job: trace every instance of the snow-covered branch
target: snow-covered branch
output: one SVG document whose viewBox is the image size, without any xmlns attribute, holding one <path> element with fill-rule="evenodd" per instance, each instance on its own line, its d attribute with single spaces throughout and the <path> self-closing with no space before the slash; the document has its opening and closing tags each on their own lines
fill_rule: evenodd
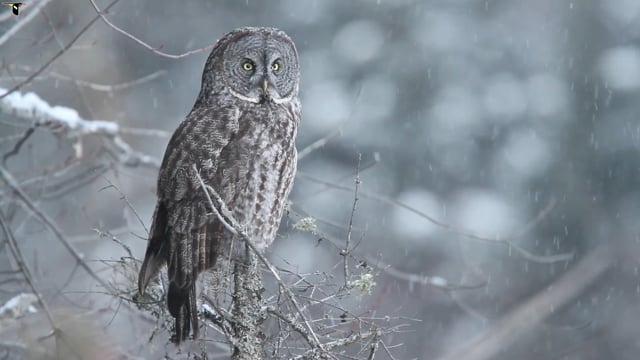
<svg viewBox="0 0 640 360">
<path fill-rule="evenodd" d="M 33 121 L 32 125 L 48 127 L 58 134 L 65 134 L 68 138 L 76 140 L 83 136 L 90 135 L 96 135 L 106 137 L 108 146 L 115 150 L 114 152 L 119 161 L 125 165 L 132 166 L 142 165 L 157 168 L 160 164 L 159 159 L 134 150 L 120 135 L 128 131 L 115 122 L 106 120 L 93 120 L 83 119 L 75 109 L 68 107 L 56 105 L 51 105 L 34 92 L 23 92 L 15 91 L 0 99 L 0 111 L 12 114 L 17 117 Z M 0 88 L 0 96 L 4 94 L 9 90 Z M 80 148 L 76 147 L 77 155 L 81 155 Z"/>
</svg>

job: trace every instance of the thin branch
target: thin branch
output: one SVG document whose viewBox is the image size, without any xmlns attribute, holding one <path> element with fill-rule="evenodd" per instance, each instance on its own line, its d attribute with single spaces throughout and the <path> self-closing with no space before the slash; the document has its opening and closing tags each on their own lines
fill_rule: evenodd
<svg viewBox="0 0 640 360">
<path fill-rule="evenodd" d="M 465 301 L 460 297 L 458 295 L 459 293 L 455 291 L 448 291 L 447 294 L 453 302 L 465 312 L 472 317 L 484 323 L 489 322 L 487 321 L 495 320 L 496 317 L 494 316 L 484 314 L 474 308 Z"/>
<path fill-rule="evenodd" d="M 352 236 L 353 222 L 354 216 L 357 208 L 359 187 L 360 185 L 360 179 L 359 174 L 362 155 L 363 154 L 359 153 L 358 158 L 356 169 L 355 180 L 355 184 L 354 199 L 348 225 L 348 230 L 344 248 L 340 253 L 343 257 L 344 285 L 345 288 L 350 288 L 350 278 L 348 264 L 348 258 L 350 254 L 351 236 Z"/>
<path fill-rule="evenodd" d="M 96 180 L 98 177 L 102 176 L 112 168 L 105 165 L 98 165 L 77 174 L 71 178 L 65 179 L 50 185 L 48 184 L 42 187 L 43 192 L 40 196 L 40 200 L 50 200 L 58 198 L 89 184 Z"/>
<path fill-rule="evenodd" d="M 360 190 L 360 196 L 364 198 L 368 198 L 391 206 L 395 206 L 406 210 L 417 215 L 430 222 L 453 233 L 472 239 L 488 242 L 497 243 L 501 243 L 511 247 L 524 258 L 539 263 L 550 263 L 561 262 L 571 260 L 574 256 L 574 252 L 554 255 L 536 255 L 523 248 L 514 242 L 512 237 L 507 237 L 503 238 L 497 237 L 492 238 L 480 235 L 454 226 L 442 221 L 438 220 L 427 214 L 404 203 L 389 197 L 367 192 Z M 350 187 L 318 179 L 299 170 L 296 177 L 309 181 L 321 184 L 335 189 L 352 192 Z M 555 204 L 555 200 L 552 200 L 536 217 L 533 221 L 526 225 L 523 230 L 529 230 L 538 222 L 548 214 Z M 517 236 L 523 236 L 522 230 Z"/>
<path fill-rule="evenodd" d="M 215 215 L 223 224 L 228 231 L 235 235 L 242 232 L 242 230 L 238 231 L 235 227 L 228 223 L 228 219 L 230 216 L 230 214 L 225 214 L 227 217 L 223 217 L 214 204 L 210 196 L 210 192 L 216 196 L 216 202 L 219 204 L 223 204 L 222 200 L 219 196 L 211 187 L 206 185 L 201 177 L 197 168 L 195 164 L 193 164 L 192 167 L 203 190 L 210 206 Z"/>
<path fill-rule="evenodd" d="M 105 187 L 99 190 L 103 190 L 107 188 L 112 188 L 116 190 L 120 195 L 121 197 L 120 199 L 124 201 L 129 209 L 132 211 L 138 221 L 142 226 L 146 233 L 149 234 L 149 230 L 142 219 L 141 218 L 137 211 L 131 203 L 128 198 L 120 189 L 120 188 L 111 182 L 107 177 L 103 176 L 103 179 L 108 182 L 109 186 Z"/>
<path fill-rule="evenodd" d="M 328 342 L 324 344 L 326 351 L 329 351 L 338 348 L 343 347 L 374 336 L 378 333 L 377 329 L 376 331 L 370 331 L 362 332 L 340 339 Z M 306 352 L 305 353 L 292 358 L 293 359 L 302 359 L 313 358 L 313 355 L 315 355 L 315 349 L 311 349 Z"/>
<path fill-rule="evenodd" d="M 169 73 L 165 70 L 160 70 L 154 72 L 150 74 L 134 80 L 116 84 L 110 85 L 103 84 L 99 84 L 82 80 L 75 79 L 71 77 L 59 74 L 53 72 L 48 75 L 54 78 L 66 81 L 70 81 L 74 82 L 77 86 L 85 87 L 96 91 L 107 92 L 114 92 L 127 89 L 156 79 L 161 77 Z"/>
<path fill-rule="evenodd" d="M 53 71 L 49 72 L 45 75 L 32 79 L 33 80 L 46 80 L 50 78 L 59 80 L 72 82 L 79 86 L 102 92 L 113 92 L 123 90 L 160 78 L 168 73 L 166 70 L 159 70 L 150 74 L 134 80 L 116 84 L 109 85 L 107 84 L 101 84 L 78 79 Z M 25 71 L 32 71 L 32 67 L 21 65 L 11 65 L 8 67 Z M 23 77 L 14 76 L 13 79 L 20 79 Z"/>
<path fill-rule="evenodd" d="M 209 294 L 203 293 L 202 296 L 205 300 L 204 307 L 205 314 L 209 320 L 218 325 L 227 338 L 234 347 L 237 343 L 234 337 L 231 330 L 231 322 L 235 321 L 232 314 L 225 310 L 219 307 L 216 302 Z M 207 306 L 210 306 L 214 309 L 208 309 Z"/>
<path fill-rule="evenodd" d="M 100 16 L 95 16 L 92 20 L 83 27 L 72 39 L 69 43 L 68 43 L 61 49 L 52 57 L 48 60 L 37 70 L 30 75 L 24 80 L 13 87 L 0 96 L 0 100 L 6 97 L 15 91 L 21 89 L 25 85 L 29 83 L 41 73 L 58 58 L 63 54 L 100 18 Z M 116 4 L 120 0 L 114 0 L 104 9 L 107 10 Z M 28 15 L 34 14 L 35 17 L 39 12 L 35 11 Z M 0 38 L 0 46 L 2 43 L 2 38 Z M 47 2 L 51 0 L 45 0 L 42 2 Z"/>
<path fill-rule="evenodd" d="M 45 224 L 58 240 L 73 257 L 79 266 L 81 267 L 102 286 L 106 289 L 111 289 L 111 287 L 92 270 L 86 263 L 83 258 L 64 236 L 54 221 L 47 215 L 37 208 L 33 201 L 20 187 L 15 179 L 4 167 L 0 166 L 0 176 L 6 184 L 32 214 L 36 216 L 41 222 Z"/>
<path fill-rule="evenodd" d="M 21 30 L 25 26 L 33 20 L 38 15 L 40 10 L 44 8 L 52 0 L 42 0 L 34 9 L 30 11 L 23 17 L 12 27 L 1 36 L 0 37 L 0 47 Z"/>
<path fill-rule="evenodd" d="M 366 256 L 367 264 L 378 269 L 395 278 L 407 281 L 412 284 L 428 285 L 448 291 L 459 290 L 467 290 L 480 288 L 486 286 L 485 282 L 474 285 L 469 285 L 453 284 L 444 278 L 436 276 L 419 275 L 402 271 L 369 256 Z"/>
<path fill-rule="evenodd" d="M 330 140 L 334 138 L 342 135 L 342 129 L 337 130 L 330 133 L 324 137 L 317 140 L 300 151 L 298 153 L 297 159 L 299 161 L 314 151 L 325 146 Z"/>
<path fill-rule="evenodd" d="M 28 128 L 16 143 L 15 143 L 13 148 L 9 151 L 3 155 L 2 161 L 2 165 L 5 166 L 8 159 L 12 156 L 16 155 L 20 150 L 22 146 L 29 138 L 35 131 L 35 130 L 38 125 L 37 124 L 33 126 Z"/>
<path fill-rule="evenodd" d="M 124 30 L 120 28 L 114 24 L 104 15 L 108 9 L 106 7 L 104 11 L 101 11 L 97 5 L 94 0 L 90 0 L 93 7 L 98 15 L 108 26 L 147 49 L 158 55 L 168 58 L 173 59 L 180 59 L 186 57 L 205 51 L 212 49 L 216 45 L 214 44 L 198 49 L 189 51 L 185 53 L 177 55 L 170 54 L 163 52 L 159 50 L 163 46 L 157 47 L 153 47 L 135 36 Z"/>
<path fill-rule="evenodd" d="M 271 314 L 285 322 L 288 325 L 295 331 L 301 335 L 309 344 L 313 344 L 314 340 L 310 338 L 309 332 L 298 322 L 282 313 L 272 306 L 270 306 L 265 309 L 270 314 Z"/>
<path fill-rule="evenodd" d="M 391 360 L 396 360 L 396 358 L 391 354 L 390 349 L 382 340 L 381 343 L 381 344 L 387 355 Z"/>
<path fill-rule="evenodd" d="M 71 162 L 65 162 L 63 167 L 44 168 L 42 172 L 43 175 L 36 176 L 20 182 L 20 186 L 29 193 L 29 189 L 37 185 L 39 186 L 40 200 L 50 200 L 63 195 L 73 190 L 81 187 L 91 182 L 108 171 L 111 168 L 103 164 L 98 164 L 87 169 L 83 169 L 80 167 L 86 163 L 75 160 Z M 8 201 L 8 196 L 4 196 L 6 191 L 0 191 L 0 205 Z M 71 171 L 79 168 L 82 170 L 74 173 Z M 65 177 L 53 183 L 51 179 L 58 179 Z M 64 176 L 70 173 L 73 175 Z"/>
<path fill-rule="evenodd" d="M 373 360 L 381 342 L 380 337 L 381 336 L 380 331 L 377 331 L 375 335 L 373 336 L 372 343 L 370 346 L 370 350 L 369 355 L 367 359 L 369 360 Z"/>
<path fill-rule="evenodd" d="M 43 309 L 48 320 L 54 332 L 58 332 L 58 328 L 41 293 L 37 288 L 33 280 L 30 269 L 26 263 L 22 254 L 16 242 L 12 232 L 7 223 L 2 213 L 0 211 L 0 226 L 2 229 L 6 239 L 8 241 L 9 247 L 14 259 L 28 284 Z"/>
</svg>

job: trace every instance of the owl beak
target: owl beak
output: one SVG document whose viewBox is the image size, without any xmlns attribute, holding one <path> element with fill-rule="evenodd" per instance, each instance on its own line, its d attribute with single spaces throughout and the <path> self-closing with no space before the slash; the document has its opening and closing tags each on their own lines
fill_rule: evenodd
<svg viewBox="0 0 640 360">
<path fill-rule="evenodd" d="M 263 80 L 262 85 L 262 89 L 265 95 L 266 93 L 267 95 L 268 85 L 268 81 L 266 77 Z"/>
</svg>

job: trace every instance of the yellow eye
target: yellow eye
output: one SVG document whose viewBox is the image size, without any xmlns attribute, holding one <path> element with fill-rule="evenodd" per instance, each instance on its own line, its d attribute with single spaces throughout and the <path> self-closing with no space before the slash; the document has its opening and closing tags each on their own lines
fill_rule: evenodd
<svg viewBox="0 0 640 360">
<path fill-rule="evenodd" d="M 253 63 L 249 61 L 245 61 L 242 65 L 242 68 L 246 71 L 250 71 L 254 69 L 254 67 Z"/>
<path fill-rule="evenodd" d="M 278 71 L 280 70 L 280 66 L 279 62 L 274 62 L 271 66 L 272 70 L 277 72 Z"/>
</svg>

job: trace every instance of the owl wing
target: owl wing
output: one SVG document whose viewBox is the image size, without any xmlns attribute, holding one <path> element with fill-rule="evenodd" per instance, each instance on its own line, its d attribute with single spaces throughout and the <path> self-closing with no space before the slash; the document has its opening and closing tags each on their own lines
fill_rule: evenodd
<svg viewBox="0 0 640 360">
<path fill-rule="evenodd" d="M 207 168 L 201 174 L 203 181 L 216 187 L 214 174 L 222 152 L 237 131 L 238 113 L 233 111 L 218 111 L 217 116 L 209 112 L 201 112 L 193 111 L 177 128 L 168 144 L 158 178 L 158 198 L 144 260 L 140 270 L 138 282 L 139 292 L 143 293 L 151 279 L 156 275 L 163 264 L 168 264 L 169 289 L 167 296 L 168 310 L 175 319 L 176 342 L 186 340 L 190 327 L 196 338 L 198 334 L 195 289 L 195 283 L 198 275 L 215 264 L 225 231 L 221 222 L 211 215 L 210 206 L 193 168 L 194 163 L 198 169 Z"/>
</svg>

